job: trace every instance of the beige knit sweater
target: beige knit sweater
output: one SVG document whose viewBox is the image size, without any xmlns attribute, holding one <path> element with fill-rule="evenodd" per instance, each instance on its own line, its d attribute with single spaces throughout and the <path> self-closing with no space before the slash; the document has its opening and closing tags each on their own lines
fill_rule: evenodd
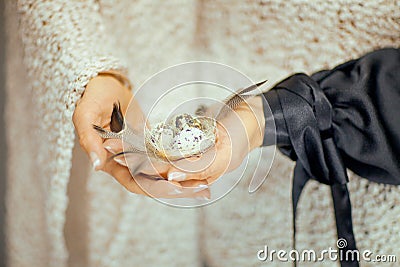
<svg viewBox="0 0 400 267">
<path fill-rule="evenodd" d="M 10 0 L 6 5 L 8 37 L 7 42 L 7 132 L 9 148 L 7 200 L 7 241 L 10 266 L 201 266 L 202 261 L 211 266 L 259 266 L 266 264 L 257 260 L 257 251 L 267 245 L 272 249 L 290 249 L 292 231 L 290 197 L 292 163 L 278 153 L 267 181 L 256 194 L 247 194 L 248 179 L 244 179 L 227 197 L 204 209 L 188 210 L 169 207 L 147 198 L 129 194 L 108 175 L 86 171 L 88 162 L 79 148 L 74 149 L 74 131 L 71 119 L 75 104 L 88 81 L 101 71 L 113 69 L 127 71 L 132 83 L 137 87 L 152 74 L 171 65 L 191 60 L 209 60 L 231 65 L 255 80 L 269 79 L 271 85 L 294 72 L 310 72 L 330 67 L 377 48 L 388 46 L 400 47 L 400 2 L 387 0 L 373 1 L 350 0 L 330 1 L 321 0 L 219 1 L 206 0 L 172 1 L 121 0 L 41 1 L 20 0 L 17 4 Z M 350 185 L 355 235 L 360 249 L 368 249 L 377 254 L 397 254 L 400 258 L 400 188 L 371 183 L 350 174 Z M 298 230 L 298 248 L 320 250 L 336 246 L 335 227 L 329 188 L 310 181 L 299 203 Z M 282 266 L 283 262 L 274 262 L 267 266 Z M 325 262 L 327 267 L 338 263 Z M 139 99 L 144 105 L 147 99 Z M 320 266 L 311 263 L 301 265 Z"/>
</svg>

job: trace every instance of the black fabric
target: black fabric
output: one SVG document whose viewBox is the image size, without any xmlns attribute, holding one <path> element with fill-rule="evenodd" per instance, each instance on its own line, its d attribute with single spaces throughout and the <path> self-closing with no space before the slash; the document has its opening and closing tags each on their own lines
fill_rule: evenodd
<svg viewBox="0 0 400 267">
<path fill-rule="evenodd" d="M 292 188 L 293 218 L 295 223 L 297 203 L 303 188 L 310 178 L 331 186 L 331 194 L 334 204 L 338 238 L 345 238 L 349 244 L 343 250 L 356 249 L 351 217 L 351 206 L 347 184 L 348 180 L 346 168 L 373 182 L 396 185 L 400 185 L 400 119 L 398 111 L 400 110 L 400 50 L 388 48 L 372 52 L 357 60 L 350 61 L 330 70 L 318 72 L 310 77 L 304 74 L 296 74 L 279 83 L 264 95 L 272 111 L 275 124 L 277 145 L 282 153 L 296 161 Z M 358 266 L 357 262 L 340 261 L 342 266 Z M 266 137 L 263 145 L 270 145 L 268 140 L 275 140 Z M 266 136 L 270 137 L 271 129 L 266 129 Z M 270 121 L 269 117 L 265 120 Z"/>
</svg>

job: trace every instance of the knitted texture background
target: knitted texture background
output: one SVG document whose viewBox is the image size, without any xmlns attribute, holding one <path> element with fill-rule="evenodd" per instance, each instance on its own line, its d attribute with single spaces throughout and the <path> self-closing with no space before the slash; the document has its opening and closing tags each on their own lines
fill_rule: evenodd
<svg viewBox="0 0 400 267">
<path fill-rule="evenodd" d="M 136 88 L 152 75 L 166 67 L 189 60 L 209 60 L 224 63 L 236 68 L 255 80 L 269 79 L 269 86 L 294 72 L 312 72 L 335 65 L 375 49 L 387 46 L 400 47 L 400 2 L 387 0 L 375 1 L 308 1 L 304 0 L 232 1 L 193 0 L 189 1 L 161 1 L 129 0 L 39 1 L 20 0 L 17 4 L 7 0 L 7 94 L 7 131 L 10 147 L 7 195 L 8 220 L 7 229 L 10 266 L 67 266 L 68 250 L 65 241 L 64 227 L 68 202 L 67 189 L 71 168 L 84 168 L 80 165 L 71 166 L 74 131 L 71 119 L 75 104 L 81 95 L 87 82 L 101 71 L 112 69 L 126 71 Z M 88 211 L 88 259 L 84 266 L 199 266 L 204 260 L 210 267 L 225 266 L 261 266 L 256 254 L 265 244 L 274 249 L 291 249 L 291 218 L 290 192 L 293 163 L 278 153 L 267 181 L 256 194 L 247 194 L 248 179 L 244 179 L 229 195 L 218 202 L 201 210 L 185 210 L 168 207 L 153 200 L 131 195 L 106 174 L 88 173 L 87 191 Z M 395 254 L 400 246 L 399 224 L 400 218 L 400 187 L 377 185 L 350 174 L 350 185 L 355 233 L 360 249 L 368 249 L 377 254 Z M 334 220 L 329 188 L 311 182 L 305 190 L 299 204 L 298 229 L 298 248 L 320 250 L 335 246 L 336 238 Z M 282 266 L 283 262 L 273 262 L 267 266 Z M 145 98 L 138 100 L 145 105 L 149 101 Z M 338 266 L 331 262 L 325 262 L 325 266 Z"/>
</svg>

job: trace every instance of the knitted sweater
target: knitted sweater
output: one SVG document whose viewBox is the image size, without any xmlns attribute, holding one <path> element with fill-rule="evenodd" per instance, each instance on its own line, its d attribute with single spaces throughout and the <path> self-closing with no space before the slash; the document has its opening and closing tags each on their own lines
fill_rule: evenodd
<svg viewBox="0 0 400 267">
<path fill-rule="evenodd" d="M 106 174 L 85 171 L 89 160 L 79 160 L 83 152 L 78 148 L 73 151 L 75 137 L 71 117 L 76 103 L 90 78 L 105 70 L 117 70 L 126 72 L 134 85 L 138 86 L 154 73 L 168 66 L 191 60 L 212 60 L 233 66 L 255 80 L 268 78 L 272 84 L 296 71 L 310 73 L 323 68 L 328 68 L 374 49 L 387 46 L 400 47 L 400 3 L 396 1 L 308 1 L 304 0 L 240 1 L 193 0 L 189 1 L 130 1 L 126 0 L 40 1 L 19 0 L 17 4 L 7 0 L 7 87 L 8 99 L 6 119 L 9 148 L 7 200 L 7 241 L 10 266 L 199 266 L 204 261 L 210 266 L 259 266 L 264 264 L 257 259 L 257 251 L 267 245 L 272 249 L 290 249 L 292 228 L 291 221 L 290 190 L 293 163 L 277 153 L 267 181 L 256 194 L 247 194 L 248 179 L 244 179 L 229 195 L 216 203 L 200 210 L 186 210 L 169 207 L 147 198 L 130 194 Z M 351 174 L 349 186 L 353 209 L 354 229 L 360 251 L 367 248 L 377 254 L 395 254 L 400 246 L 400 187 L 375 184 Z M 328 187 L 311 182 L 306 187 L 298 208 L 298 249 L 321 250 L 336 246 L 335 227 Z M 329 267 L 338 263 L 324 262 Z M 280 267 L 283 262 L 272 262 Z M 143 104 L 147 99 L 138 99 Z"/>
</svg>

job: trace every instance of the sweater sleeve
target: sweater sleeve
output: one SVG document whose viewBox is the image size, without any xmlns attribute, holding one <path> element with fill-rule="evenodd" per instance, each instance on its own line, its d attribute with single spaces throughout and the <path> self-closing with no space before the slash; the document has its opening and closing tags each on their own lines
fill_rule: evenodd
<svg viewBox="0 0 400 267">
<path fill-rule="evenodd" d="M 20 20 L 20 30 L 24 47 L 24 57 L 28 72 L 34 83 L 35 90 L 39 90 L 41 94 L 46 94 L 49 98 L 53 94 L 56 99 L 61 99 L 62 104 L 66 107 L 67 115 L 71 116 L 76 102 L 80 97 L 88 81 L 100 72 L 113 70 L 125 73 L 125 69 L 119 59 L 113 57 L 112 37 L 106 33 L 99 3 L 95 0 L 69 1 L 58 0 L 50 1 L 19 0 L 18 9 Z"/>
<path fill-rule="evenodd" d="M 77 101 L 81 96 L 87 83 L 91 78 L 104 71 L 111 71 L 124 72 L 121 62 L 113 56 L 112 36 L 107 35 L 102 18 L 101 10 L 98 2 L 94 0 L 54 0 L 50 1 L 20 0 L 16 3 L 19 19 L 19 29 L 24 50 L 24 64 L 28 73 L 34 110 L 33 114 L 35 118 L 32 122 L 32 138 L 38 140 L 35 147 L 37 156 L 31 160 L 38 166 L 36 175 L 42 178 L 38 182 L 44 190 L 44 213 L 49 244 L 48 248 L 49 266 L 67 266 L 68 254 L 63 232 L 66 219 L 66 211 L 68 203 L 67 190 L 72 164 L 72 149 L 74 145 L 74 129 L 71 118 Z"/>
</svg>

